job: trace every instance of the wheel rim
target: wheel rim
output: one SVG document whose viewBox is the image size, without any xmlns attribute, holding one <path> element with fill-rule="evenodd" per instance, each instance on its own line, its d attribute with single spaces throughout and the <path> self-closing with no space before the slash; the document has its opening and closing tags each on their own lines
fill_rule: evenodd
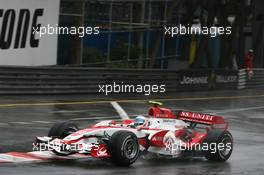
<svg viewBox="0 0 264 175">
<path fill-rule="evenodd" d="M 227 137 L 224 137 L 220 143 L 221 143 L 225 146 L 224 147 L 223 149 L 219 150 L 220 154 L 225 157 L 229 155 L 232 150 L 232 140 L 229 136 L 225 136 Z M 229 146 L 226 145 L 231 145 Z"/>
<path fill-rule="evenodd" d="M 124 145 L 124 153 L 127 158 L 132 159 L 136 156 L 138 151 L 138 147 L 137 142 L 131 139 L 130 139 L 126 141 Z"/>
</svg>

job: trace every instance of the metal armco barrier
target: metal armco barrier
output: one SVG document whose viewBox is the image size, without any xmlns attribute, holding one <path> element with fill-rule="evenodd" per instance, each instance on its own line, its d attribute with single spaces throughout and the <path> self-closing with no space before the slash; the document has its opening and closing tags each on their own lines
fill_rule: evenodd
<svg viewBox="0 0 264 175">
<path fill-rule="evenodd" d="M 264 86 L 264 69 L 259 68 L 255 68 L 254 70 L 253 68 L 253 73 L 254 73 L 253 77 L 249 79 L 248 76 L 247 71 L 244 69 L 239 70 L 238 88 L 238 89 L 251 88 L 263 88 Z"/>
<path fill-rule="evenodd" d="M 222 89 L 237 89 L 238 85 L 238 71 L 228 70 L 183 70 L 179 71 L 167 70 L 124 69 L 112 69 L 98 68 L 76 67 L 20 67 L 0 66 L 0 94 L 97 94 L 99 90 L 99 85 L 108 84 L 112 84 L 113 82 L 127 84 L 138 84 L 142 85 L 149 84 L 166 85 L 166 92 L 190 91 L 194 91 Z"/>
</svg>

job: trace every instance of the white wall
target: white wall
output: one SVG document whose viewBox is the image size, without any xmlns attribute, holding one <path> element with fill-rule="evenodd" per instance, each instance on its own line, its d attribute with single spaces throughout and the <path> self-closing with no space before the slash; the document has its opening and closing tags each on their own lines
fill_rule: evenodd
<svg viewBox="0 0 264 175">
<path fill-rule="evenodd" d="M 32 25 L 34 13 L 36 9 L 43 9 L 43 16 L 39 16 L 37 19 L 37 24 L 41 24 L 41 26 L 47 26 L 48 24 L 55 27 L 57 23 L 58 24 L 60 0 L 0 0 L 0 65 L 25 65 L 29 66 L 36 65 L 55 65 L 57 61 L 57 35 L 52 35 L 40 37 L 37 35 L 34 36 L 35 39 L 39 39 L 39 44 L 37 47 L 33 47 L 30 43 Z M 26 41 L 25 48 L 15 48 L 15 41 L 17 36 L 17 32 L 19 27 L 18 23 L 19 19 L 19 13 L 21 9 L 28 9 L 30 12 L 29 22 Z M 3 29 L 4 19 L 8 19 L 8 21 L 14 21 L 14 26 L 12 31 L 10 25 L 12 22 L 7 23 L 6 31 L 8 32 L 13 31 L 11 45 L 10 46 L 6 45 L 4 46 L 3 42 L 1 42 L 1 36 L 3 41 L 8 41 L 8 33 L 4 34 Z M 11 20 L 12 15 L 7 15 L 7 10 L 8 10 L 15 11 L 15 16 L 14 20 Z M 21 25 L 22 30 L 25 25 Z M 22 31 L 20 35 L 22 37 Z"/>
</svg>

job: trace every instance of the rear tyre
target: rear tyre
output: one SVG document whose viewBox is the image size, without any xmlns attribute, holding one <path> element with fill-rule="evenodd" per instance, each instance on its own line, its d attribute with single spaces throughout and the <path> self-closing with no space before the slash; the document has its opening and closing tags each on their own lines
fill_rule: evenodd
<svg viewBox="0 0 264 175">
<path fill-rule="evenodd" d="M 139 146 L 137 137 L 134 133 L 127 131 L 116 131 L 111 137 L 108 143 L 108 149 L 111 156 L 111 160 L 116 164 L 120 166 L 129 166 L 135 162 L 139 156 Z"/>
<path fill-rule="evenodd" d="M 207 137 L 204 141 L 203 144 L 207 144 L 208 150 L 204 151 L 204 154 L 207 159 L 211 161 L 224 161 L 228 160 L 232 153 L 233 149 L 233 138 L 230 132 L 229 131 L 217 130 L 210 130 Z"/>
<path fill-rule="evenodd" d="M 55 123 L 51 128 L 49 131 L 48 136 L 50 137 L 63 139 L 65 137 L 79 130 L 78 126 L 75 124 L 67 122 L 63 122 L 59 123 Z"/>
</svg>

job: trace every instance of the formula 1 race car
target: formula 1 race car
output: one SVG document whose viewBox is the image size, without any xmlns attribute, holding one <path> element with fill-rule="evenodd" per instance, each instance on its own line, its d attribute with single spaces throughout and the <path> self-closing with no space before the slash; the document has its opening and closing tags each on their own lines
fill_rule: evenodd
<svg viewBox="0 0 264 175">
<path fill-rule="evenodd" d="M 153 153 L 160 156 L 169 157 L 196 156 L 205 156 L 208 160 L 219 161 L 226 161 L 231 155 L 233 148 L 233 140 L 232 136 L 228 130 L 228 124 L 223 117 L 185 111 L 178 111 L 175 116 L 171 110 L 161 107 L 159 102 L 151 102 L 153 106 L 149 108 L 148 117 L 139 116 L 132 120 L 126 120 L 118 121 L 108 120 L 102 121 L 90 127 L 79 130 L 75 124 L 67 122 L 59 123 L 54 124 L 49 131 L 48 136 L 36 138 L 36 142 L 41 145 L 59 155 L 65 156 L 76 153 L 86 154 L 98 158 L 110 158 L 116 164 L 122 166 L 128 166 L 134 163 L 141 154 L 148 153 Z"/>
</svg>

